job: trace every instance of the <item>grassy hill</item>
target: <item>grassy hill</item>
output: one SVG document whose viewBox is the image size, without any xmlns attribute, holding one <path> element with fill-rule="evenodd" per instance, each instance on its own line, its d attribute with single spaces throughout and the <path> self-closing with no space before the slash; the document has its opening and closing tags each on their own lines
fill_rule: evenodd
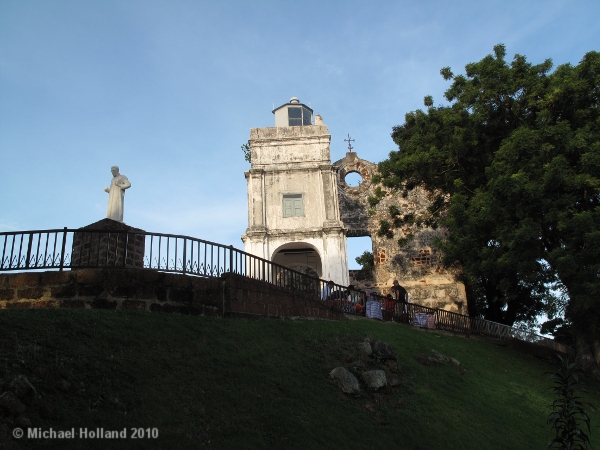
<svg viewBox="0 0 600 450">
<path fill-rule="evenodd" d="M 19 440 L 21 448 L 186 448 L 250 449 L 254 448 L 329 449 L 405 448 L 413 449 L 544 449 L 552 436 L 545 420 L 552 400 L 544 373 L 554 369 L 549 363 L 496 343 L 365 320 L 349 320 L 342 322 L 296 320 L 266 320 L 252 321 L 185 316 L 172 314 L 87 310 L 2 310 L 0 314 L 0 394 L 17 375 L 25 375 L 38 394 L 28 396 L 25 417 L 42 430 L 96 429 L 128 431 L 128 439 Z M 400 386 L 351 396 L 342 393 L 328 375 L 333 368 L 362 358 L 369 368 L 381 367 L 357 350 L 357 344 L 366 337 L 390 343 L 397 348 Z M 460 369 L 450 365 L 424 365 L 424 355 L 431 355 L 431 349 L 461 361 Z M 600 411 L 586 408 L 592 419 L 594 448 L 600 448 Z M 158 438 L 131 439 L 132 428 L 158 429 Z M 600 386 L 592 383 L 586 400 L 600 406 Z M 4 412 L 4 434 L 15 428 L 14 418 Z"/>
</svg>

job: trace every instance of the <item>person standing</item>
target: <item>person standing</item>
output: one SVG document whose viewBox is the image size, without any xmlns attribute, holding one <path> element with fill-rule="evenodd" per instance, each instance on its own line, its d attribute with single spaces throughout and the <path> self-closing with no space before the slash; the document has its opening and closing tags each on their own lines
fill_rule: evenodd
<svg viewBox="0 0 600 450">
<path fill-rule="evenodd" d="M 397 302 L 391 294 L 387 294 L 384 300 L 383 319 L 387 321 L 392 321 L 396 319 L 396 308 Z"/>
<path fill-rule="evenodd" d="M 378 299 L 376 294 L 372 293 L 370 290 L 366 290 L 367 301 L 366 302 L 366 317 L 375 319 L 379 320 L 383 320 L 382 312 L 381 307 L 381 303 Z"/>
<path fill-rule="evenodd" d="M 321 292 L 321 300 L 326 301 L 331 299 L 332 297 L 333 292 L 334 288 L 334 282 L 330 280 L 323 288 Z"/>
<path fill-rule="evenodd" d="M 365 313 L 365 305 L 364 292 L 359 292 L 358 295 L 358 300 L 355 306 L 356 313 L 360 315 L 364 315 Z"/>
<path fill-rule="evenodd" d="M 402 322 L 406 322 L 407 314 L 407 303 L 409 303 L 409 298 L 408 293 L 405 288 L 400 285 L 397 279 L 393 281 L 393 285 L 391 289 L 392 296 L 396 302 L 395 310 L 395 314 L 396 319 Z"/>
</svg>

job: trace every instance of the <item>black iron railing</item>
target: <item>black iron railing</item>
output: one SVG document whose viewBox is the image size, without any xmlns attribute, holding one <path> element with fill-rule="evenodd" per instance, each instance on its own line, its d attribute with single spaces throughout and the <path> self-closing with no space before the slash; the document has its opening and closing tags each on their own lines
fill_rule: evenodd
<svg viewBox="0 0 600 450">
<path fill-rule="evenodd" d="M 367 301 L 378 301 L 381 307 L 383 320 L 396 320 L 405 323 L 457 333 L 476 334 L 499 339 L 514 338 L 547 346 L 563 352 L 567 349 L 553 340 L 539 335 L 512 327 L 439 309 L 435 309 L 411 303 L 405 304 L 397 303 L 390 311 L 384 297 L 362 291 L 348 291 L 346 287 L 307 275 L 229 246 L 187 236 L 145 232 L 72 229 L 61 229 L 9 232 L 0 233 L 0 271 L 63 270 L 91 268 L 141 268 L 204 277 L 219 277 L 226 273 L 233 273 L 261 281 L 311 294 L 335 308 L 349 314 L 364 314 Z"/>
<path fill-rule="evenodd" d="M 480 335 L 502 340 L 513 338 L 532 343 L 543 345 L 565 353 L 568 351 L 566 346 L 548 338 L 529 331 L 501 324 L 475 317 L 471 317 L 440 309 L 434 309 L 414 304 L 408 304 L 407 307 L 409 319 L 411 324 L 415 325 L 417 322 L 414 317 L 418 314 L 424 314 L 429 317 L 433 316 L 434 325 L 436 329 L 457 333 Z"/>
<path fill-rule="evenodd" d="M 312 291 L 319 296 L 327 282 L 277 264 L 229 246 L 187 236 L 145 232 L 69 229 L 58 229 L 0 233 L 0 271 L 61 270 L 116 267 L 121 268 L 140 268 L 205 277 L 218 277 L 226 273 L 234 273 L 280 286 Z M 331 289 L 338 292 L 346 288 L 335 284 Z"/>
</svg>

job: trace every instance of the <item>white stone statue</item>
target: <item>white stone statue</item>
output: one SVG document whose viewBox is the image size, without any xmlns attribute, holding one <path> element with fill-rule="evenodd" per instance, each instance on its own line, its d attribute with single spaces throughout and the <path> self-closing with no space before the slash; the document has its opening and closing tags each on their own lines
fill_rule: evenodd
<svg viewBox="0 0 600 450">
<path fill-rule="evenodd" d="M 111 166 L 112 178 L 110 188 L 104 188 L 105 192 L 109 193 L 109 198 L 107 212 L 107 218 L 117 221 L 123 222 L 124 200 L 125 189 L 128 189 L 131 185 L 126 176 L 120 174 L 118 166 Z"/>
</svg>

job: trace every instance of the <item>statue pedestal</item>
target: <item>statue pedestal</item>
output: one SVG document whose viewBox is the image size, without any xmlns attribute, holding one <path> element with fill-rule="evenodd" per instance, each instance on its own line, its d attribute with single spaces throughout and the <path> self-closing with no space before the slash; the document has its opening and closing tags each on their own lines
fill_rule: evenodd
<svg viewBox="0 0 600 450">
<path fill-rule="evenodd" d="M 81 228 L 74 233 L 71 256 L 71 267 L 96 267 L 107 266 L 144 268 L 145 235 L 143 230 L 129 226 L 123 223 L 109 219 L 103 219 L 97 222 Z"/>
</svg>

